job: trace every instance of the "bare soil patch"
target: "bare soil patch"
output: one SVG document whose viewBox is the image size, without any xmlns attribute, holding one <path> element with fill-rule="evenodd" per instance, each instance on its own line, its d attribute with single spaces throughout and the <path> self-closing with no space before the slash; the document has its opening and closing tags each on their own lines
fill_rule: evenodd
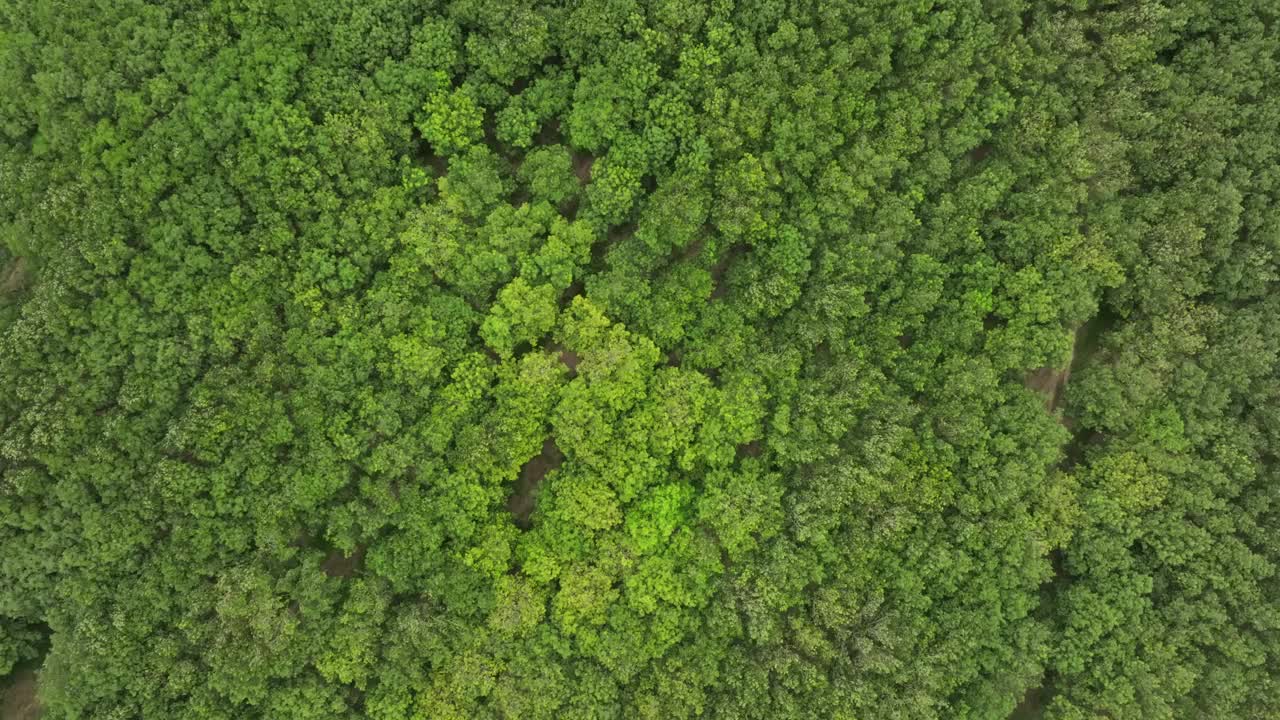
<svg viewBox="0 0 1280 720">
<path fill-rule="evenodd" d="M 0 273 L 0 294 L 9 294 L 19 291 L 25 287 L 29 278 L 29 266 L 25 257 L 16 257 Z"/>
<path fill-rule="evenodd" d="M 1027 690 L 1023 698 L 1015 708 L 1009 720 L 1037 720 L 1043 716 L 1043 690 L 1039 687 L 1034 687 Z"/>
<path fill-rule="evenodd" d="M 1025 381 L 1027 387 L 1039 393 L 1044 397 L 1046 410 L 1053 412 L 1060 404 L 1064 390 L 1073 370 L 1078 364 L 1077 360 L 1087 339 L 1094 330 L 1094 320 L 1074 328 L 1072 351 L 1065 364 L 1060 367 L 1042 367 L 1030 372 Z"/>
<path fill-rule="evenodd" d="M 3 692 L 3 703 L 0 707 L 0 720 L 34 720 L 41 716 L 41 708 L 37 695 L 37 680 L 34 671 L 28 669 L 14 673 L 8 686 Z"/>
<path fill-rule="evenodd" d="M 436 154 L 416 127 L 411 131 L 411 141 L 413 145 L 413 160 L 420 167 L 430 168 L 433 172 L 433 179 L 441 178 L 447 175 L 448 169 L 448 161 L 447 157 Z"/>
<path fill-rule="evenodd" d="M 557 119 L 553 119 L 542 126 L 535 138 L 535 144 L 538 146 L 544 146 L 557 144 L 561 144 L 563 140 L 563 136 L 561 130 L 561 122 Z"/>
<path fill-rule="evenodd" d="M 561 361 L 570 371 L 575 377 L 577 373 L 577 369 L 580 359 L 578 354 L 572 350 L 564 349 L 558 354 Z"/>
<path fill-rule="evenodd" d="M 1114 327 L 1118 321 L 1118 315 L 1104 307 L 1100 312 L 1077 329 L 1073 350 L 1073 356 L 1070 366 L 1073 371 L 1079 370 L 1094 359 L 1100 348 L 1100 343 L 1103 335 Z"/>
<path fill-rule="evenodd" d="M 729 248 L 722 258 L 715 263 L 710 270 L 713 286 L 709 301 L 724 297 L 727 293 L 729 288 L 724 276 L 734 261 L 747 253 L 749 248 L 744 244 L 736 244 Z"/>
<path fill-rule="evenodd" d="M 541 453 L 526 463 L 522 469 L 514 491 L 507 503 L 507 508 L 512 514 L 516 525 L 525 531 L 531 527 L 531 516 L 536 504 L 536 499 L 539 487 L 549 472 L 559 467 L 563 461 L 563 455 L 552 438 L 548 437 L 544 442 Z"/>
<path fill-rule="evenodd" d="M 556 355 L 569 371 L 571 377 L 576 377 L 577 373 L 577 368 L 580 361 L 579 355 L 574 351 L 566 348 L 557 342 L 546 346 L 546 350 Z"/>
<path fill-rule="evenodd" d="M 636 229 L 636 223 L 630 222 L 611 228 L 607 231 L 604 241 L 593 243 L 591 250 L 591 258 L 590 272 L 596 274 L 605 272 L 609 267 L 609 254 L 618 244 L 628 240 L 634 236 Z"/>
<path fill-rule="evenodd" d="M 1053 411 L 1058 405 L 1063 390 L 1070 374 L 1070 366 L 1066 368 L 1060 368 L 1044 367 L 1036 369 L 1029 374 L 1025 382 L 1027 387 L 1043 395 L 1047 411 Z"/>
<path fill-rule="evenodd" d="M 1027 387 L 1044 395 L 1046 408 L 1050 413 L 1059 407 L 1063 398 L 1063 393 L 1074 371 L 1086 364 L 1096 353 L 1101 334 L 1114 323 L 1115 317 L 1104 311 L 1075 329 L 1071 354 L 1064 365 L 1058 368 L 1044 367 L 1031 371 L 1025 381 Z M 1064 418 L 1063 422 L 1070 427 L 1070 419 Z"/>
<path fill-rule="evenodd" d="M 574 298 L 585 293 L 585 286 L 583 280 L 575 280 L 562 294 L 559 301 L 559 305 L 562 310 L 567 309 L 571 304 Z"/>
<path fill-rule="evenodd" d="M 358 546 L 349 557 L 340 550 L 334 549 L 322 563 L 322 569 L 327 576 L 343 578 L 351 577 L 361 568 L 365 551 L 364 546 Z"/>
<path fill-rule="evenodd" d="M 591 154 L 575 152 L 572 155 L 572 165 L 574 174 L 582 184 L 587 184 L 591 182 L 592 170 L 595 159 Z"/>
</svg>

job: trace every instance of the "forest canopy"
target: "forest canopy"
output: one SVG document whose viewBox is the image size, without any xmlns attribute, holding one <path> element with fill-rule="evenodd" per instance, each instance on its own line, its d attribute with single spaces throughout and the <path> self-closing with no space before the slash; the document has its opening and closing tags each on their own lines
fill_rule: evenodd
<svg viewBox="0 0 1280 720">
<path fill-rule="evenodd" d="M 1271 0 L 361 0 L 13 0 L 0 5 L 0 672 L 35 679 L 43 719 L 911 720 L 1278 718 L 1280 709 L 1280 8 Z"/>
</svg>

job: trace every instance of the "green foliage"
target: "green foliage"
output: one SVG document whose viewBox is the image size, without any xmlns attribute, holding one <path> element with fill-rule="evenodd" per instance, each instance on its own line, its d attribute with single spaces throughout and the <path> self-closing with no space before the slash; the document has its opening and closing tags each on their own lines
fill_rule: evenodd
<svg viewBox="0 0 1280 720">
<path fill-rule="evenodd" d="M 636 2 L 632 0 L 376 2 L 53 3 L 25 0 L 0 7 L 0 634 L 0 672 L 38 663 L 43 718 L 548 718 L 921 719 L 1264 718 L 1280 716 L 1280 322 L 1280 97 L 1276 11 L 1265 2 Z"/>
<path fill-rule="evenodd" d="M 429 95 L 422 109 L 422 115 L 417 124 L 425 141 L 442 154 L 449 155 L 468 148 L 482 138 L 483 111 L 463 88 L 450 91 L 438 90 Z"/>
<path fill-rule="evenodd" d="M 579 184 L 572 171 L 572 157 L 566 149 L 558 145 L 537 147 L 527 154 L 519 170 L 519 175 L 534 201 L 545 201 L 558 206 L 579 193 Z"/>
</svg>

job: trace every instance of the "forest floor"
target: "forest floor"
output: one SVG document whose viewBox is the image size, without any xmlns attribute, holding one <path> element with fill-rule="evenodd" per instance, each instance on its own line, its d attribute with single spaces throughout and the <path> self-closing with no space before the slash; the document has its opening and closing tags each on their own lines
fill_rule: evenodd
<svg viewBox="0 0 1280 720">
<path fill-rule="evenodd" d="M 1104 332 L 1115 324 L 1115 315 L 1104 310 L 1074 330 L 1072 349 L 1065 363 L 1059 367 L 1042 367 L 1030 372 L 1025 381 L 1027 387 L 1043 395 L 1047 413 L 1054 413 L 1063 403 L 1065 390 L 1072 375 L 1093 360 L 1100 346 L 1100 339 Z M 1047 690 L 1045 686 L 1034 686 L 1027 689 L 1023 697 L 1007 720 L 1040 720 L 1043 716 L 1043 707 Z M 1064 411 L 1059 417 L 1059 422 L 1073 433 L 1065 451 L 1064 467 L 1068 467 L 1078 460 L 1082 447 L 1096 437 L 1096 433 L 1078 433 L 1072 416 Z M 1060 577 L 1062 568 L 1057 568 Z"/>
<path fill-rule="evenodd" d="M 17 291 L 26 286 L 29 273 L 28 264 L 25 258 L 17 257 L 0 271 L 0 294 L 9 294 Z"/>
<path fill-rule="evenodd" d="M 574 152 L 572 162 L 573 172 L 581 184 L 590 184 L 595 157 L 589 154 Z"/>
<path fill-rule="evenodd" d="M 37 683 L 34 671 L 30 669 L 16 671 L 7 687 L 3 689 L 3 701 L 0 705 L 0 720 L 35 720 L 41 716 L 41 709 L 37 696 Z"/>
<path fill-rule="evenodd" d="M 1075 329 L 1072 350 L 1064 364 L 1058 367 L 1042 367 L 1030 372 L 1024 382 L 1027 387 L 1041 394 L 1044 398 L 1046 410 L 1051 413 L 1057 409 L 1062 399 L 1063 392 L 1073 369 L 1076 365 L 1076 355 L 1080 349 L 1082 336 L 1086 335 L 1085 328 L 1089 326 L 1087 322 Z M 1064 416 L 1063 423 L 1067 424 Z"/>
<path fill-rule="evenodd" d="M 353 576 L 362 566 L 365 552 L 365 547 L 358 545 L 351 555 L 347 555 L 340 550 L 333 550 L 322 563 L 322 570 L 327 576 L 344 578 Z"/>
<path fill-rule="evenodd" d="M 548 437 L 545 441 L 541 453 L 526 463 L 522 469 L 513 495 L 509 498 L 507 506 L 519 527 L 526 530 L 530 527 L 532 513 L 536 503 L 537 490 L 549 472 L 559 467 L 563 460 L 563 455 L 552 438 Z"/>
<path fill-rule="evenodd" d="M 1107 311 L 1103 311 L 1075 329 L 1072 349 L 1065 363 L 1059 367 L 1042 367 L 1030 372 L 1025 380 L 1026 387 L 1043 394 L 1047 411 L 1052 412 L 1062 404 L 1064 392 L 1073 372 L 1078 370 L 1089 362 L 1097 352 L 1101 335 L 1115 323 L 1115 317 Z M 1073 425 L 1065 413 L 1061 422 L 1070 429 Z"/>
<path fill-rule="evenodd" d="M 1042 688 L 1036 687 L 1028 690 L 1024 697 L 1016 707 L 1008 720 L 1039 720 L 1043 715 L 1042 696 L 1043 692 Z"/>
<path fill-rule="evenodd" d="M 1031 372 L 1026 379 L 1026 386 L 1044 396 L 1046 409 L 1051 412 L 1057 408 L 1064 388 L 1070 376 L 1071 369 L 1069 361 L 1065 368 L 1042 367 Z"/>
</svg>

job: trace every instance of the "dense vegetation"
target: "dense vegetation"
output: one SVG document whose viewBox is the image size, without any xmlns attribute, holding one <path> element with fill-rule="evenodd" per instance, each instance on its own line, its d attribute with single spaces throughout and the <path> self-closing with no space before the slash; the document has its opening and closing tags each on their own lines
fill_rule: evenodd
<svg viewBox="0 0 1280 720">
<path fill-rule="evenodd" d="M 45 718 L 813 719 L 1006 718 L 1012 713 L 1050 718 L 1280 718 L 1280 7 L 1270 0 L 851 0 L 450 0 L 11 1 L 0 8 L 0 674 L 35 661 Z"/>
</svg>

